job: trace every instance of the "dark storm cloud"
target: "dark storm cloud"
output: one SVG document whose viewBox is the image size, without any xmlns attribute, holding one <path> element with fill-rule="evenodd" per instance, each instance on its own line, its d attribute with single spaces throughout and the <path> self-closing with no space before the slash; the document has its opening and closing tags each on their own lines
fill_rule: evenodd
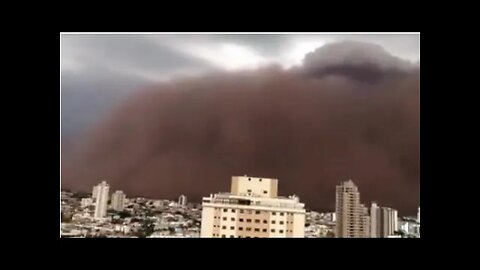
<svg viewBox="0 0 480 270">
<path fill-rule="evenodd" d="M 344 75 L 348 77 L 367 82 L 371 82 L 390 76 L 400 75 L 413 70 L 415 66 L 411 63 L 400 58 L 394 56 L 378 45 L 374 44 L 355 41 L 339 41 L 341 42 L 328 43 L 312 52 L 307 54 L 303 62 L 303 67 L 299 70 L 304 70 L 308 74 L 313 74 L 318 77 L 329 75 Z"/>
<path fill-rule="evenodd" d="M 212 69 L 211 65 L 202 60 L 186 56 L 156 42 L 150 36 L 144 35 L 116 35 L 62 35 L 62 87 L 61 91 L 62 103 L 62 117 L 61 121 L 62 137 L 65 143 L 62 149 L 69 150 L 70 144 L 65 142 L 77 139 L 109 111 L 116 104 L 131 92 L 154 83 L 154 79 L 160 79 L 172 72 L 185 68 L 190 69 L 198 68 L 207 71 Z"/>
<path fill-rule="evenodd" d="M 62 138 L 66 139 L 81 136 L 84 131 L 111 109 L 112 106 L 122 100 L 129 93 L 141 87 L 149 85 L 144 79 L 133 76 L 120 76 L 116 73 L 102 68 L 91 68 L 83 72 L 78 74 L 68 71 L 62 72 L 62 90 L 61 94 L 62 102 L 61 110 L 62 116 L 61 122 Z"/>
<path fill-rule="evenodd" d="M 110 110 L 115 102 L 125 97 L 127 93 L 143 87 L 154 81 L 167 79 L 177 75 L 201 74 L 223 68 L 216 63 L 212 63 L 178 49 L 179 45 L 186 44 L 199 44 L 207 47 L 221 43 L 235 44 L 247 48 L 261 56 L 276 60 L 281 64 L 290 64 L 291 59 L 285 56 L 296 51 L 296 46 L 304 41 L 319 41 L 323 42 L 348 39 L 357 40 L 370 40 L 382 45 L 398 55 L 416 59 L 418 52 L 418 35 L 309 35 L 301 34 L 297 35 L 277 34 L 264 35 L 244 34 L 213 35 L 72 35 L 62 35 L 62 98 L 63 103 L 62 112 L 62 138 L 67 139 L 74 135 L 80 135 L 89 127 L 96 123 L 98 118 L 103 117 L 103 113 Z M 232 61 L 229 56 L 225 61 Z M 92 100 L 87 105 L 86 100 Z M 299 55 L 303 55 L 301 50 Z"/>
<path fill-rule="evenodd" d="M 279 191 L 281 195 L 297 193 L 310 209 L 334 210 L 335 200 L 335 184 L 351 178 L 359 186 L 363 202 L 375 201 L 398 209 L 403 213 L 415 213 L 419 200 L 419 75 L 417 68 L 393 77 L 380 72 L 377 79 L 367 84 L 363 83 L 362 73 L 343 68 L 352 65 L 351 59 L 370 60 L 364 68 L 379 69 L 391 61 L 389 55 L 366 49 L 364 44 L 347 47 L 350 54 L 346 61 L 329 63 L 338 68 L 333 76 L 306 76 L 301 72 L 271 68 L 247 72 L 234 72 L 166 83 L 136 92 L 125 104 L 120 106 L 91 133 L 87 141 L 79 145 L 76 154 L 62 164 L 62 182 L 64 186 L 88 190 L 104 178 L 116 189 L 123 189 L 129 194 L 141 194 L 148 197 L 167 198 L 187 194 L 195 200 L 214 192 L 229 191 L 230 176 L 247 174 L 254 176 L 279 178 Z M 306 57 L 304 71 L 320 68 L 327 71 L 330 66 L 319 63 L 323 57 L 321 49 Z M 333 48 L 336 53 L 345 51 Z"/>
<path fill-rule="evenodd" d="M 338 34 L 316 35 L 302 35 L 300 34 L 292 36 L 293 39 L 306 41 L 317 40 L 323 40 L 327 42 L 354 41 L 363 42 L 380 45 L 389 52 L 399 57 L 412 61 L 416 61 L 420 56 L 420 52 L 419 48 L 420 44 L 420 36 L 417 34 L 383 34 L 385 35 L 377 34 Z"/>
</svg>

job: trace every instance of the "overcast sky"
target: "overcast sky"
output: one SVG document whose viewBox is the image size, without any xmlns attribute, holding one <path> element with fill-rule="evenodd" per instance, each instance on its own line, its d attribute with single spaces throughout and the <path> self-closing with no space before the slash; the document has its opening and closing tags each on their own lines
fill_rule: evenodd
<svg viewBox="0 0 480 270">
<path fill-rule="evenodd" d="M 419 34 L 350 34 L 346 35 L 330 34 L 189 34 L 182 35 L 175 34 L 72 34 L 64 33 L 61 37 L 61 61 L 62 139 L 82 131 L 104 115 L 112 106 L 129 92 L 149 84 L 174 78 L 178 76 L 200 75 L 213 71 L 247 69 L 254 69 L 261 66 L 275 63 L 287 68 L 301 64 L 304 55 L 327 43 L 343 40 L 354 40 L 378 44 L 394 55 L 413 62 L 420 61 Z"/>
</svg>

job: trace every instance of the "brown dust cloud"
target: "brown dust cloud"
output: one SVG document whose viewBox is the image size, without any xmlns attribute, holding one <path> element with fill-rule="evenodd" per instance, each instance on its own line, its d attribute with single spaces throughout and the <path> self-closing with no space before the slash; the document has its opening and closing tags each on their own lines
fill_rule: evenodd
<svg viewBox="0 0 480 270">
<path fill-rule="evenodd" d="M 398 209 L 403 214 L 414 214 L 419 204 L 420 174 L 419 127 L 420 67 L 395 57 L 376 45 L 354 42 L 342 42 L 326 45 L 306 55 L 302 65 L 288 70 L 273 66 L 251 71 L 241 71 L 210 74 L 203 77 L 172 81 L 137 91 L 126 103 L 118 107 L 87 136 L 68 157 L 62 155 L 62 187 L 87 190 L 102 180 L 107 180 L 114 189 L 123 189 L 127 194 L 155 198 L 174 198 L 181 194 L 189 195 L 189 200 L 197 201 L 212 193 L 229 190 L 231 176 L 238 175 L 279 178 L 279 195 L 298 195 L 307 208 L 323 211 L 333 211 L 335 206 L 335 185 L 351 178 L 360 188 L 362 202 L 368 204 L 372 201 Z"/>
</svg>

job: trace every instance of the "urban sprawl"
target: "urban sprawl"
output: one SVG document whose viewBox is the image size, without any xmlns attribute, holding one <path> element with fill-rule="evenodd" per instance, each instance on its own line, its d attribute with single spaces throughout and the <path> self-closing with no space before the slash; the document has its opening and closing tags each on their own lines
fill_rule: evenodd
<svg viewBox="0 0 480 270">
<path fill-rule="evenodd" d="M 336 187 L 336 208 L 334 212 L 323 213 L 307 210 L 299 197 L 294 195 L 286 197 L 277 195 L 278 179 L 243 176 L 234 176 L 231 180 L 231 192 L 221 192 L 204 197 L 201 203 L 188 202 L 186 195 L 180 195 L 178 200 L 159 200 L 143 198 L 128 198 L 120 189 L 110 194 L 110 186 L 105 180 L 93 187 L 92 193 L 73 192 L 65 190 L 61 190 L 61 237 L 92 238 L 110 238 L 114 237 L 127 238 L 196 238 L 200 237 L 217 238 L 329 238 L 420 238 L 420 206 L 416 217 L 399 217 L 397 210 L 387 207 L 383 207 L 374 202 L 368 207 L 360 202 L 360 193 L 357 186 L 351 180 L 343 182 Z"/>
</svg>

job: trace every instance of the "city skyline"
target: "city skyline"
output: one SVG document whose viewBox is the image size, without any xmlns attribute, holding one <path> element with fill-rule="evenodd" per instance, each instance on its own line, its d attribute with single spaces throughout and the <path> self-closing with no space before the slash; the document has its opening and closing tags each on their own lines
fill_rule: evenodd
<svg viewBox="0 0 480 270">
<path fill-rule="evenodd" d="M 136 194 L 129 194 L 128 196 L 131 198 L 140 198 L 154 200 L 167 200 L 176 201 L 180 205 L 192 204 L 196 204 L 201 205 L 203 200 L 196 200 L 192 201 L 187 199 L 189 196 L 183 193 L 178 196 L 174 196 L 166 198 L 164 197 L 147 197 Z M 383 205 L 381 201 L 371 201 L 367 202 L 371 206 L 367 207 L 364 203 L 359 204 L 362 208 L 372 209 L 376 207 L 376 209 L 381 210 L 385 208 L 395 210 L 395 205 Z M 95 191 L 101 183 L 93 186 L 93 191 L 89 192 L 85 190 L 76 190 L 61 188 L 61 191 L 77 192 L 83 194 L 92 194 L 91 198 L 95 204 Z M 334 213 L 336 212 L 336 207 L 329 209 L 318 209 L 312 208 L 305 204 L 305 209 L 311 211 L 331 212 Z M 417 206 L 415 213 L 402 214 L 401 216 L 407 216 L 414 217 L 418 220 L 420 220 L 420 206 Z M 105 182 L 109 188 L 116 191 L 112 195 L 119 191 L 123 195 L 125 200 L 127 196 L 124 192 L 120 190 L 112 189 L 112 186 L 105 180 L 101 182 Z M 353 183 L 352 179 L 344 181 L 338 181 L 336 188 L 343 183 L 351 181 Z M 272 179 L 265 177 L 252 177 L 259 179 Z M 184 204 L 180 202 L 185 199 L 186 203 Z M 204 194 L 202 198 L 203 198 L 209 194 Z M 335 190 L 331 191 L 331 192 L 335 193 Z M 213 190 L 210 194 L 214 194 Z M 219 192 L 225 192 L 224 190 Z M 369 214 L 371 211 L 369 209 Z M 184 197 L 184 199 L 180 198 Z"/>
<path fill-rule="evenodd" d="M 207 191 L 229 189 L 224 179 L 234 175 L 252 175 L 282 179 L 282 193 L 299 195 L 311 209 L 330 210 L 335 208 L 335 194 L 331 192 L 340 181 L 352 178 L 359 187 L 366 201 L 375 201 L 411 215 L 417 212 L 420 191 L 419 136 L 419 34 L 356 34 L 342 35 L 335 34 L 222 35 L 81 35 L 67 34 L 61 36 L 61 107 L 62 113 L 61 178 L 62 188 L 85 190 L 101 179 L 107 179 L 112 186 L 127 193 L 145 197 L 176 198 L 183 193 L 192 201 L 200 201 Z"/>
<path fill-rule="evenodd" d="M 175 237 L 228 238 L 321 238 L 325 237 L 348 238 L 420 238 L 420 209 L 415 217 L 399 217 L 397 211 L 389 207 L 379 207 L 376 202 L 371 202 L 370 211 L 360 199 L 360 191 L 351 180 L 341 182 L 336 188 L 336 208 L 334 212 L 320 214 L 307 208 L 297 195 L 284 196 L 278 195 L 278 179 L 261 178 L 244 175 L 231 177 L 231 188 L 229 192 L 219 192 L 203 198 L 201 203 L 187 204 L 187 197 L 183 194 L 179 196 L 178 201 L 152 200 L 152 199 L 128 197 L 120 190 L 115 191 L 108 201 L 110 187 L 105 180 L 94 187 L 90 197 L 75 195 L 82 201 L 71 200 L 65 191 L 61 191 L 61 237 Z M 172 215 L 168 213 L 164 216 L 164 208 L 167 204 L 176 215 L 185 212 L 196 211 L 197 220 L 178 223 L 163 219 Z M 136 212 L 148 205 L 150 209 L 142 214 Z M 172 232 L 172 226 L 180 226 Z"/>
</svg>

